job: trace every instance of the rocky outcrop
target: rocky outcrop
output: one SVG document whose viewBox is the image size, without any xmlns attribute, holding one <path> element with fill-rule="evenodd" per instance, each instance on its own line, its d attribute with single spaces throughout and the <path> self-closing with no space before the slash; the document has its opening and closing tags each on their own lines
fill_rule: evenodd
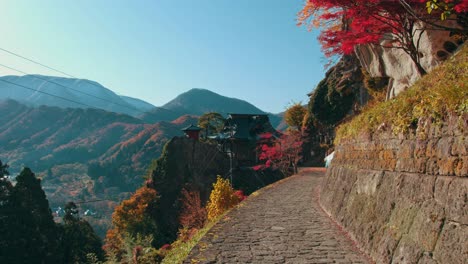
<svg viewBox="0 0 468 264">
<path fill-rule="evenodd" d="M 161 156 L 150 168 L 151 174 L 151 179 L 147 182 L 151 187 L 155 188 L 159 196 L 157 213 L 153 216 L 160 231 L 159 235 L 155 237 L 157 246 L 172 242 L 176 239 L 177 233 L 180 227 L 178 219 L 180 211 L 180 206 L 181 192 L 183 188 L 192 191 L 196 191 L 200 193 L 200 198 L 204 206 L 208 200 L 211 192 L 213 183 L 216 181 L 217 175 L 228 178 L 230 169 L 230 162 L 229 158 L 215 143 L 198 141 L 193 139 L 182 137 L 173 137 L 166 145 Z M 273 171 L 267 171 L 257 172 L 252 169 L 244 168 L 234 168 L 233 173 L 233 187 L 244 191 L 247 195 L 256 190 L 264 186 L 283 178 L 281 173 Z"/>
<path fill-rule="evenodd" d="M 164 148 L 163 153 L 152 167 L 152 179 L 151 186 L 155 188 L 160 197 L 157 208 L 158 212 L 154 217 L 161 233 L 156 238 L 158 246 L 175 241 L 179 226 L 178 216 L 180 209 L 180 204 L 181 192 L 183 188 L 199 191 L 202 201 L 207 201 L 212 187 L 217 175 L 225 175 L 229 170 L 229 161 L 225 154 L 219 151 L 216 145 L 205 143 L 191 139 L 182 137 L 175 137 L 168 142 Z"/>
<path fill-rule="evenodd" d="M 389 40 L 382 40 L 381 46 L 373 45 L 362 45 L 355 49 L 355 54 L 357 55 L 362 66 L 372 77 L 389 77 L 390 81 L 387 88 L 387 99 L 392 98 L 416 82 L 421 77 L 415 65 L 409 56 L 403 50 L 394 48 L 383 48 L 382 46 L 390 46 Z M 451 36 L 449 31 L 434 30 L 426 30 L 419 39 L 421 56 L 421 66 L 428 72 L 441 62 L 448 58 L 458 47 L 462 42 L 461 40 Z M 456 22 L 446 22 L 446 26 L 457 27 Z M 416 38 L 415 43 L 419 42 Z"/>
<path fill-rule="evenodd" d="M 460 117 L 452 117 L 441 124 L 434 124 L 429 121 L 420 121 L 414 133 L 394 135 L 390 132 L 381 130 L 371 134 L 362 134 L 359 138 L 345 140 L 336 147 L 335 157 L 328 171 L 321 194 L 321 202 L 326 211 L 347 229 L 369 254 L 379 263 L 465 263 L 468 258 L 468 165 L 468 114 Z"/>
<path fill-rule="evenodd" d="M 366 104 L 370 96 L 363 82 L 364 76 L 358 58 L 353 54 L 343 56 L 338 63 L 328 70 L 325 77 L 308 96 L 310 97 L 308 108 L 307 132 L 310 137 L 304 145 L 304 158 L 307 166 L 323 166 L 323 160 L 329 145 L 331 145 L 335 135 L 334 130 L 335 126 L 340 123 L 345 119 L 355 115 L 362 106 Z"/>
</svg>

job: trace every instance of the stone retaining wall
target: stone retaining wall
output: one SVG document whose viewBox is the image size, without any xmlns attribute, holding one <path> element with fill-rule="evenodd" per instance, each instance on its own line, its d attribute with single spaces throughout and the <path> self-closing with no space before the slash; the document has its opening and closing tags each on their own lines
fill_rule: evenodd
<svg viewBox="0 0 468 264">
<path fill-rule="evenodd" d="M 336 148 L 335 157 L 325 179 L 321 193 L 321 202 L 324 209 L 350 232 L 368 254 L 378 263 L 468 263 L 468 115 L 461 117 L 452 117 L 442 124 L 434 124 L 430 122 L 420 122 L 413 132 L 396 136 L 386 130 L 384 126 L 374 134 L 362 134 L 358 139 L 344 140 Z"/>
</svg>

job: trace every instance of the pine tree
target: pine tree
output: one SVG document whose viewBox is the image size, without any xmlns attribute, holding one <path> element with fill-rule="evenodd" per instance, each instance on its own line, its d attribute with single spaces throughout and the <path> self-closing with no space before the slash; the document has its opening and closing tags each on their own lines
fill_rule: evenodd
<svg viewBox="0 0 468 264">
<path fill-rule="evenodd" d="M 9 165 L 7 164 L 3 164 L 1 160 L 0 161 L 0 179 L 4 177 L 5 176 L 9 175 L 9 173 L 8 169 Z"/>
<path fill-rule="evenodd" d="M 8 263 L 6 257 L 8 253 L 9 237 L 5 236 L 8 234 L 11 221 L 10 210 L 11 212 L 10 198 L 13 187 L 10 181 L 3 177 L 9 174 L 7 170 L 8 166 L 6 163 L 4 166 L 0 160 L 0 235 L 0 263 Z"/>
<path fill-rule="evenodd" d="M 63 231 L 63 242 L 62 244 L 65 263 L 87 263 L 87 255 L 91 253 L 99 260 L 104 260 L 104 253 L 101 241 L 87 221 L 79 218 L 79 211 L 75 203 L 69 202 L 65 207 L 64 223 L 62 227 Z"/>
<path fill-rule="evenodd" d="M 5 233 L 2 233 L 2 239 L 4 238 L 6 242 L 3 254 L 4 258 L 2 263 L 61 263 L 61 255 L 59 249 L 59 242 L 60 236 L 59 231 L 53 219 L 49 205 L 44 192 L 41 187 L 40 182 L 29 168 L 24 168 L 18 177 L 16 177 L 17 183 L 12 189 L 8 199 L 8 205 L 6 214 Z"/>
</svg>

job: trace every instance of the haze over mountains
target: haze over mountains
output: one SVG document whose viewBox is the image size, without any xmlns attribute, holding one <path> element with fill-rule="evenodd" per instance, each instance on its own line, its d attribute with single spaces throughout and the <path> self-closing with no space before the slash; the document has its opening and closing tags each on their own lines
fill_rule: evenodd
<svg viewBox="0 0 468 264">
<path fill-rule="evenodd" d="M 151 110 L 154 106 L 142 100 L 124 96 L 120 96 L 96 82 L 88 80 L 38 75 L 26 75 L 22 76 L 8 76 L 0 77 L 0 99 L 12 99 L 29 106 L 38 106 L 42 105 L 51 106 L 55 106 L 63 108 L 83 108 L 87 105 L 100 109 L 112 112 L 122 113 L 136 117 L 146 111 Z M 68 100 L 64 100 L 47 94 L 51 94 L 60 97 Z M 19 85 L 10 84 L 14 83 Z"/>
<path fill-rule="evenodd" d="M 25 75 L 23 76 L 6 76 L 0 77 L 0 100 L 12 99 L 28 106 L 55 106 L 63 108 L 86 108 L 90 106 L 112 112 L 125 114 L 142 119 L 145 123 L 153 123 L 161 121 L 171 121 L 185 114 L 194 115 L 200 115 L 204 113 L 213 111 L 226 115 L 230 113 L 236 113 L 267 114 L 248 102 L 239 99 L 226 97 L 205 89 L 195 88 L 183 93 L 161 107 L 157 107 L 143 100 L 117 94 L 98 83 L 90 80 L 38 75 Z M 276 114 L 270 114 L 270 118 L 274 127 L 281 121 Z M 54 97 L 47 94 L 52 94 L 57 97 Z"/>
</svg>

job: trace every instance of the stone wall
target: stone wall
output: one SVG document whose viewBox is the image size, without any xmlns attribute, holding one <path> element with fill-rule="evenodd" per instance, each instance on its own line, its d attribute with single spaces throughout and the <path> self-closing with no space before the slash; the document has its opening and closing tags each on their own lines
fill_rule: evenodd
<svg viewBox="0 0 468 264">
<path fill-rule="evenodd" d="M 358 138 L 342 141 L 336 148 L 335 157 L 329 170 L 321 192 L 321 202 L 324 209 L 350 232 L 368 254 L 378 263 L 467 263 L 468 255 L 468 114 L 463 117 L 452 117 L 442 124 L 434 124 L 428 121 L 420 122 L 413 132 L 396 136 L 384 128 L 372 134 L 363 134 Z"/>
</svg>

